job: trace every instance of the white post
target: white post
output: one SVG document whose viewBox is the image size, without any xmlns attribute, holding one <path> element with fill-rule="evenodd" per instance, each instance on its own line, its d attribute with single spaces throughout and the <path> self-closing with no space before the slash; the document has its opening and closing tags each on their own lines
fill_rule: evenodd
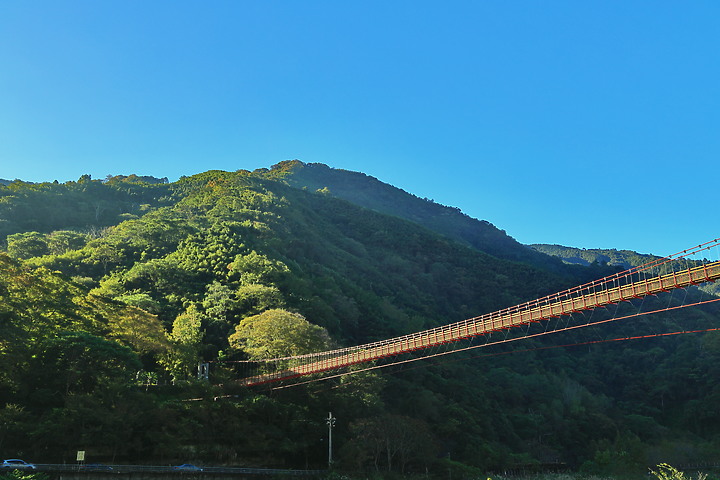
<svg viewBox="0 0 720 480">
<path fill-rule="evenodd" d="M 332 468 L 332 429 L 335 424 L 336 418 L 332 417 L 332 413 L 330 411 L 328 417 L 326 420 L 328 427 L 328 433 L 329 431 L 328 440 L 328 469 Z"/>
</svg>

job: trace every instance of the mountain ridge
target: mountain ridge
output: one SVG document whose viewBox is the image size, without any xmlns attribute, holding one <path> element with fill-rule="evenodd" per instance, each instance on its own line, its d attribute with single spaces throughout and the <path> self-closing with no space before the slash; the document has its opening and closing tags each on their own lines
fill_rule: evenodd
<svg viewBox="0 0 720 480">
<path fill-rule="evenodd" d="M 294 187 L 318 192 L 346 200 L 366 208 L 412 221 L 484 252 L 503 259 L 528 263 L 555 270 L 562 269 L 561 265 L 553 257 L 537 252 L 518 242 L 504 231 L 498 228 L 489 221 L 476 219 L 465 214 L 459 208 L 442 205 L 428 199 L 422 199 L 408 192 L 363 173 L 333 168 L 321 163 L 305 163 L 298 160 L 277 163 L 270 170 L 264 169 L 257 171 L 270 177 L 281 178 Z"/>
</svg>

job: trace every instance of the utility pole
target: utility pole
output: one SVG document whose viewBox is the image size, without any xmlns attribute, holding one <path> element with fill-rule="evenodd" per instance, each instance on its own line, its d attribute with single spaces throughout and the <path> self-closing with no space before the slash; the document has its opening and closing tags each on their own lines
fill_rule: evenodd
<svg viewBox="0 0 720 480">
<path fill-rule="evenodd" d="M 328 468 L 331 469 L 333 460 L 332 459 L 332 429 L 335 425 L 336 418 L 333 417 L 331 412 L 329 412 L 326 422 L 328 426 Z"/>
</svg>

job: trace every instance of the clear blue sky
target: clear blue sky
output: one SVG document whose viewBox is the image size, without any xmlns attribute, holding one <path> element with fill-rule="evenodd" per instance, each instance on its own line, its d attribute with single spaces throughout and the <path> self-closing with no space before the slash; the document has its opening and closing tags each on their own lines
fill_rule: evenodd
<svg viewBox="0 0 720 480">
<path fill-rule="evenodd" d="M 664 256 L 719 236 L 720 141 L 720 1 L 422 1 L 316 1 L 52 0 L 5 0 L 0 3 L 0 178 L 34 181 L 75 180 L 81 175 L 135 174 L 176 178 L 212 169 L 233 170 L 266 167 L 290 158 L 364 172 L 419 196 L 460 208 L 471 216 L 490 221 L 523 243 L 555 243 L 577 247 L 630 249 Z"/>
</svg>

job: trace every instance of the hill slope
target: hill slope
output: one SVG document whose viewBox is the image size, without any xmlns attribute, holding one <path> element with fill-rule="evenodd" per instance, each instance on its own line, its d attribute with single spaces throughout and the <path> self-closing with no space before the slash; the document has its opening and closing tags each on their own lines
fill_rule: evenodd
<svg viewBox="0 0 720 480">
<path fill-rule="evenodd" d="M 546 269 L 562 269 L 554 259 L 536 252 L 524 246 L 486 220 L 477 220 L 462 213 L 459 209 L 442 205 L 427 199 L 422 199 L 400 189 L 382 182 L 373 177 L 361 173 L 332 168 L 324 164 L 312 163 L 308 164 L 297 161 L 287 161 L 276 165 L 268 172 L 268 176 L 283 178 L 292 186 L 313 192 L 320 191 L 327 195 L 343 199 L 360 206 L 382 213 L 399 217 L 421 225 L 431 230 L 473 247 L 481 251 L 500 258 L 534 264 Z"/>
</svg>

